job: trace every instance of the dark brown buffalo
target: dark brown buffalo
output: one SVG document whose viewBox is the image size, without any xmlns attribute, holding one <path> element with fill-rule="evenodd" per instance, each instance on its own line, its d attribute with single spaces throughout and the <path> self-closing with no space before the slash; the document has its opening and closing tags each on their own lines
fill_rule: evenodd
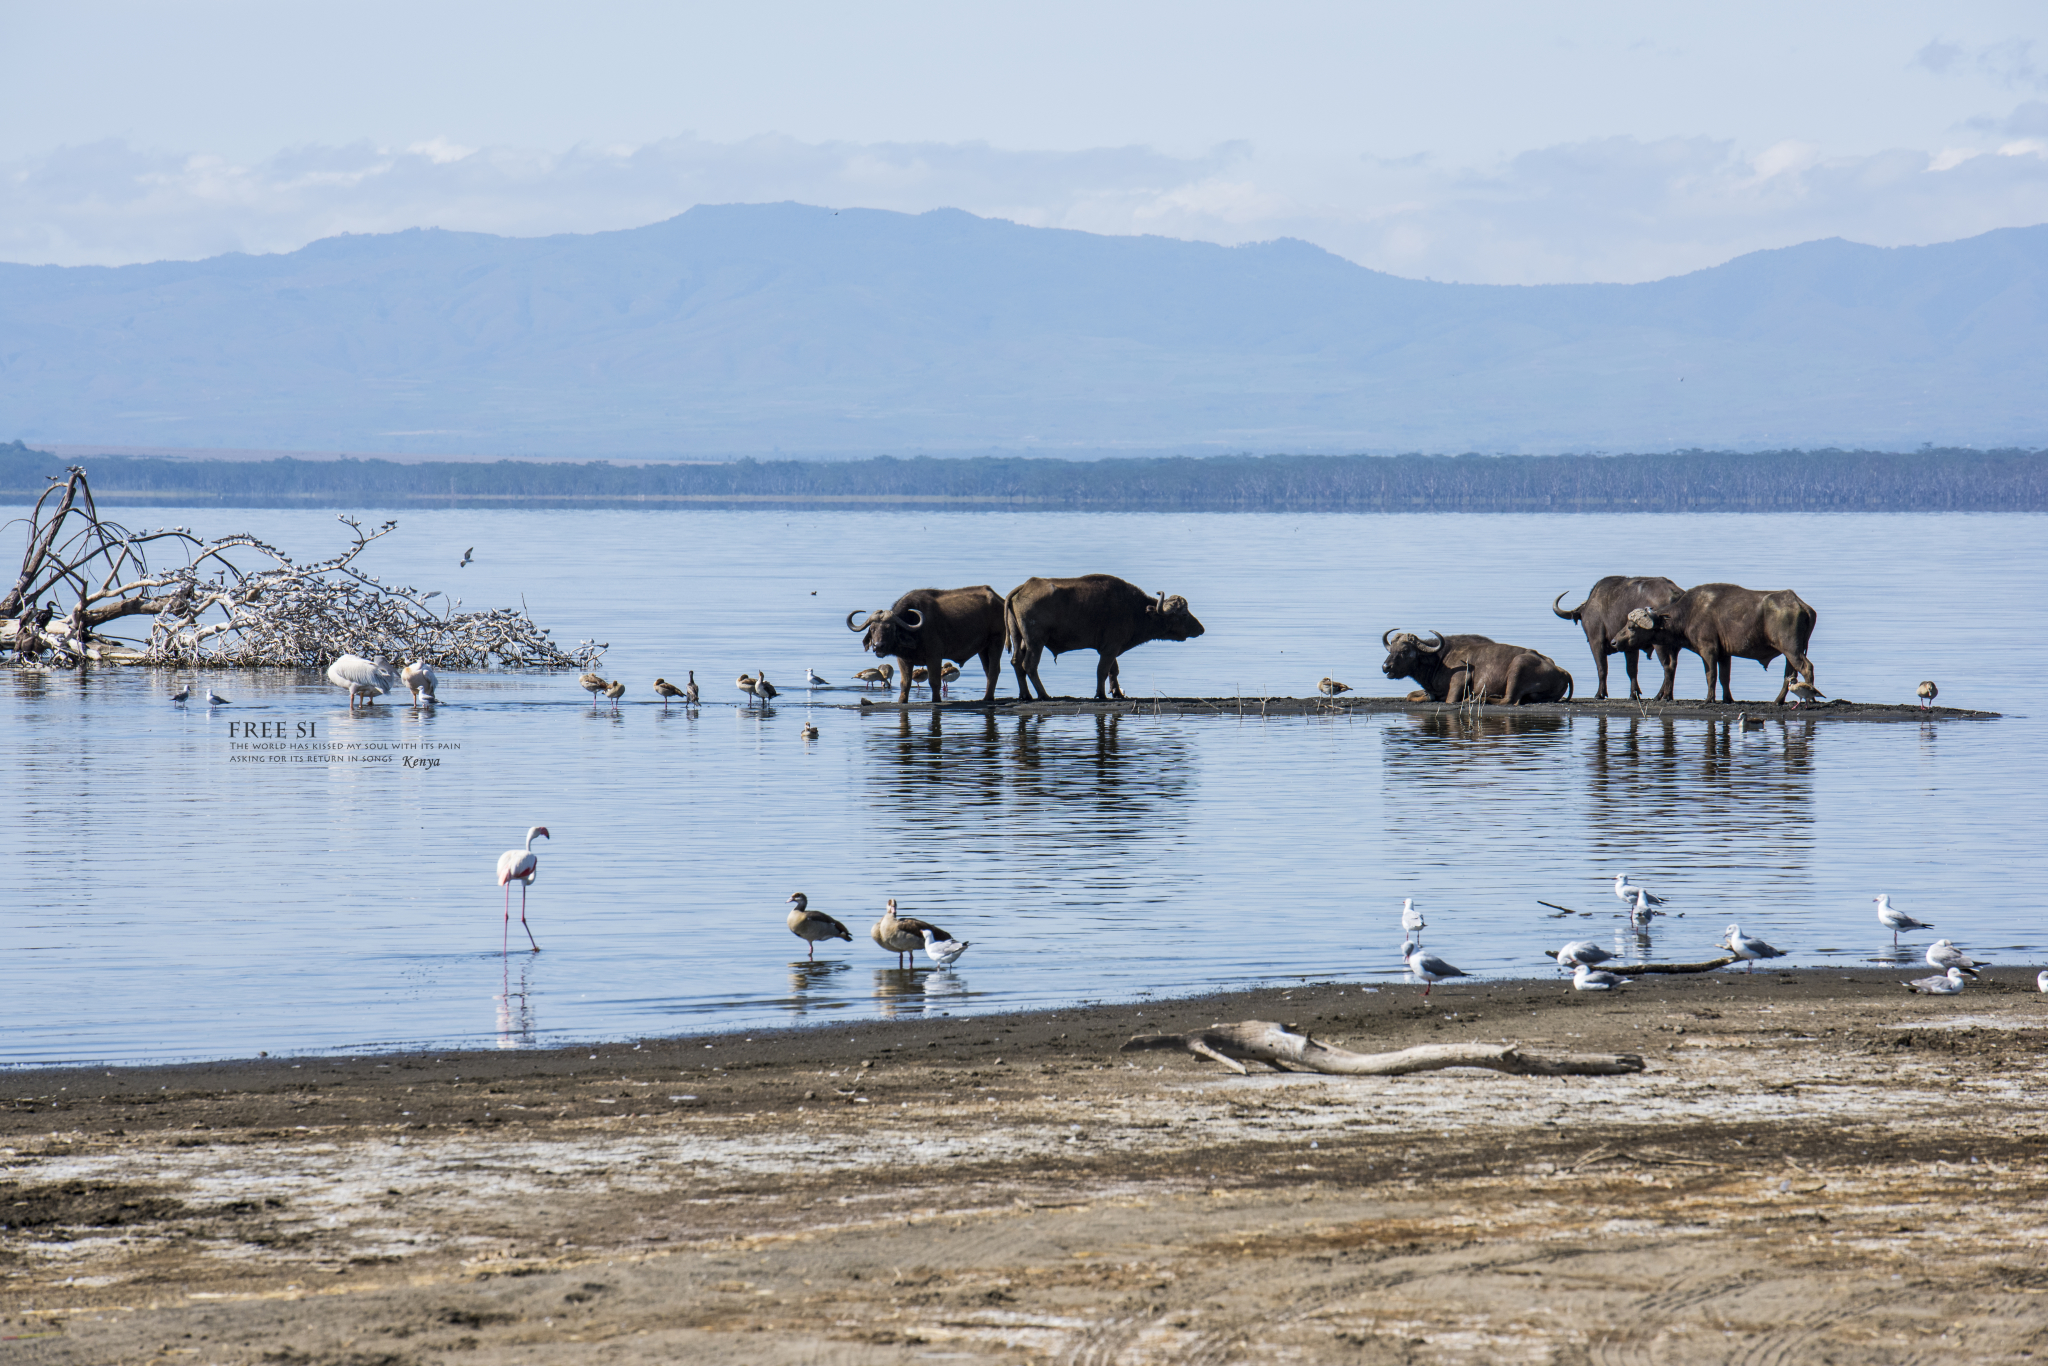
<svg viewBox="0 0 2048 1366">
<path fill-rule="evenodd" d="M 1052 579 L 1034 577 L 1010 592 L 1005 604 L 1011 659 L 1022 699 L 1030 700 L 1034 685 L 1039 700 L 1049 696 L 1037 672 L 1043 651 L 1050 650 L 1055 658 L 1068 651 L 1092 649 L 1098 652 L 1095 698 L 1125 697 L 1120 685 L 1118 658 L 1125 651 L 1151 640 L 1184 641 L 1206 633 L 1183 597 L 1149 596 L 1135 585 L 1112 575 L 1094 574 L 1074 578 Z"/>
<path fill-rule="evenodd" d="M 1630 577 L 1616 575 L 1599 579 L 1581 606 L 1567 610 L 1561 608 L 1562 593 L 1553 601 L 1553 612 L 1558 617 L 1580 623 L 1595 660 L 1598 680 L 1595 701 L 1608 697 L 1608 657 L 1616 652 L 1624 655 L 1632 700 L 1641 697 L 1638 668 L 1641 651 L 1634 649 L 1618 650 L 1610 641 L 1624 625 L 1629 612 L 1637 608 L 1660 608 L 1677 599 L 1683 591 L 1674 581 L 1660 576 Z M 1665 668 L 1667 692 L 1676 662 L 1676 650 L 1659 650 L 1659 657 Z"/>
<path fill-rule="evenodd" d="M 904 594 L 890 608 L 872 613 L 857 623 L 858 612 L 848 613 L 848 629 L 864 633 L 862 647 L 881 657 L 895 656 L 900 679 L 898 703 L 908 702 L 914 667 L 921 665 L 928 671 L 936 701 L 945 661 L 962 664 L 979 657 L 987 678 L 984 701 L 993 700 L 1000 673 L 1000 660 L 1005 640 L 1004 600 L 986 585 L 945 590 L 919 589 Z"/>
<path fill-rule="evenodd" d="M 1425 642 L 1413 633 L 1388 631 L 1382 635 L 1389 652 L 1382 669 L 1389 679 L 1412 678 L 1436 701 L 1455 703 L 1467 700 L 1521 705 L 1526 702 L 1553 702 L 1569 699 L 1574 685 L 1571 675 L 1541 653 L 1476 635 L 1435 636 L 1434 642 Z"/>
<path fill-rule="evenodd" d="M 1695 586 L 1664 608 L 1638 608 L 1630 612 L 1611 642 L 1615 649 L 1688 649 L 1700 655 L 1707 675 L 1707 701 L 1713 701 L 1717 675 L 1722 701 L 1734 701 L 1730 684 L 1734 658 L 1754 659 L 1766 667 L 1781 654 L 1786 660 L 1784 679 L 1775 701 L 1782 705 L 1796 674 L 1813 686 L 1816 673 L 1807 651 L 1818 613 L 1792 590 L 1755 591 L 1731 584 L 1715 583 Z M 1672 700 L 1675 690 L 1669 672 L 1657 700 Z"/>
</svg>

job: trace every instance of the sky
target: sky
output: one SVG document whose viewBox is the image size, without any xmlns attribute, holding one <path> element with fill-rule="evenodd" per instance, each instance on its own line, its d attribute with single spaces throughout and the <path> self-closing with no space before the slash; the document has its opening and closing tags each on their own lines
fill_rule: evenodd
<svg viewBox="0 0 2048 1366">
<path fill-rule="evenodd" d="M 1882 246 L 1927 243 L 2048 220 L 2048 7 L 2037 3 L 1452 4 L 976 3 L 580 4 L 489 3 L 0 2 L 0 260 L 76 266 L 294 249 L 326 235 L 428 226 L 519 235 L 638 227 L 704 203 L 787 200 L 911 211 L 950 207 L 1034 225 L 1234 243 L 1292 236 L 1400 276 L 1492 283 L 1647 280 L 1713 265 L 1745 252 L 1837 235 Z"/>
</svg>

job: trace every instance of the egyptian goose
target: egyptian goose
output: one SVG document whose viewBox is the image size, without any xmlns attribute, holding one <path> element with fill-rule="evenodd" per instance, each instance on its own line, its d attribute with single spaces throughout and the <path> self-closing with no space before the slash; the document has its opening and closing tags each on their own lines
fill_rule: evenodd
<svg viewBox="0 0 2048 1366">
<path fill-rule="evenodd" d="M 898 955 L 898 967 L 906 966 L 904 957 L 911 954 L 913 967 L 915 950 L 928 945 L 923 933 L 930 930 L 932 939 L 940 941 L 951 941 L 954 937 L 941 928 L 914 917 L 902 917 L 897 914 L 897 903 L 893 898 L 887 900 L 885 915 L 871 927 L 871 936 L 879 946 Z"/>
<path fill-rule="evenodd" d="M 786 921 L 789 930 L 810 945 L 809 955 L 814 961 L 816 943 L 824 940 L 839 939 L 851 942 L 852 936 L 847 926 L 823 912 L 808 909 L 807 898 L 803 893 L 795 893 L 789 899 L 790 909 Z"/>
</svg>

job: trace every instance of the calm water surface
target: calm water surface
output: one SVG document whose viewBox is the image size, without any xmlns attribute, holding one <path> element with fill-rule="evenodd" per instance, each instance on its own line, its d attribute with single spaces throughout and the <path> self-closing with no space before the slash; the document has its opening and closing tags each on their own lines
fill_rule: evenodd
<svg viewBox="0 0 2048 1366">
<path fill-rule="evenodd" d="M 569 675 L 446 676 L 437 713 L 386 704 L 354 717 L 317 675 L 202 674 L 232 708 L 174 708 L 163 699 L 193 676 L 121 670 L 0 677 L 11 839 L 0 869 L 0 1062 L 151 1060 L 422 1046 L 539 1044 L 1160 995 L 1307 978 L 1399 985 L 1400 898 L 1419 900 L 1430 946 L 1475 974 L 1540 975 L 1543 949 L 1590 934 L 1632 954 L 1699 959 L 1730 919 L 1790 951 L 1789 963 L 1891 971 L 1932 937 L 1894 954 L 1869 901 L 1875 891 L 2002 963 L 2045 960 L 2041 813 L 2048 737 L 2034 713 L 2048 655 L 2048 518 L 2021 516 L 1312 516 L 1121 514 L 409 511 L 369 560 L 376 573 L 488 606 L 524 604 L 560 638 L 610 641 L 601 671 L 632 686 L 620 715 L 591 705 Z M 2007 712 L 2001 721 L 1875 725 L 1773 716 L 1765 731 L 1653 718 L 1249 718 L 858 715 L 850 688 L 804 694 L 806 665 L 840 683 L 865 662 L 841 620 L 909 589 L 1094 570 L 1188 597 L 1209 634 L 1140 648 L 1122 669 L 1131 695 L 1305 695 L 1325 673 L 1377 694 L 1383 629 L 1477 631 L 1550 652 L 1592 692 L 1584 639 L 1546 606 L 1613 571 L 1797 588 L 1821 613 L 1813 650 L 1825 691 L 1861 701 L 1909 701 L 1919 678 L 1938 678 L 1945 703 Z M 307 556 L 342 544 L 332 512 L 181 509 L 123 513 L 130 523 L 245 529 Z M 902 971 L 864 936 L 886 897 L 974 942 L 957 972 Z M 544 952 L 503 955 L 494 860 L 534 823 L 551 827 L 529 909 Z M 230 721 L 309 723 L 343 762 L 239 763 Z M 781 922 L 795 890 L 856 929 L 811 964 Z M 1648 944 L 1627 933 L 1606 882 L 1624 869 L 1671 899 Z M 650 683 L 695 668 L 708 700 L 696 713 L 654 703 Z M 769 714 L 744 712 L 733 676 L 763 668 L 785 691 Z M 1092 654 L 1045 666 L 1054 689 L 1092 692 Z M 1738 696 L 1769 699 L 1777 677 L 1739 662 Z M 1703 671 L 1685 655 L 1679 696 L 1701 696 Z M 1539 900 L 1592 912 L 1559 921 Z"/>
</svg>

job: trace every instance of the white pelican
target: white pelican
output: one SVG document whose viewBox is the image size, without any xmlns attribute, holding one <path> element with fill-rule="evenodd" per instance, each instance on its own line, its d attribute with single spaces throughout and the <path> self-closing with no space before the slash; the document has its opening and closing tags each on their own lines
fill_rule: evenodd
<svg viewBox="0 0 2048 1366">
<path fill-rule="evenodd" d="M 672 699 L 684 695 L 684 690 L 671 685 L 661 678 L 657 678 L 653 685 L 653 691 L 662 699 L 665 710 Z"/>
<path fill-rule="evenodd" d="M 688 679 L 685 689 L 685 706 L 698 706 L 700 698 L 700 692 L 699 687 L 694 678 L 694 670 L 689 670 Z"/>
<path fill-rule="evenodd" d="M 1919 683 L 1916 690 L 1916 694 L 1923 708 L 1929 706 L 1938 697 L 1939 689 L 1933 680 L 1927 680 Z"/>
<path fill-rule="evenodd" d="M 509 886 L 515 879 L 522 884 L 521 924 L 528 935 L 534 952 L 540 951 L 527 922 L 526 911 L 527 893 L 537 873 L 537 857 L 530 848 L 535 837 L 552 838 L 546 827 L 537 826 L 528 829 L 524 849 L 507 850 L 499 858 L 497 864 L 497 882 L 506 889 L 505 900 L 505 934 L 509 935 Z M 507 946 L 501 943 L 501 952 Z"/>
<path fill-rule="evenodd" d="M 428 661 L 422 660 L 406 664 L 400 671 L 400 679 L 412 694 L 415 706 L 419 705 L 422 694 L 429 703 L 437 703 L 437 676 Z"/>
<path fill-rule="evenodd" d="M 1317 685 L 1317 689 L 1320 694 L 1327 697 L 1335 697 L 1341 694 L 1352 690 L 1350 685 L 1336 681 L 1326 675 Z"/>
<path fill-rule="evenodd" d="M 1873 898 L 1878 907 L 1877 916 L 1881 924 L 1893 932 L 1895 947 L 1898 943 L 1898 936 L 1901 931 L 1935 928 L 1931 923 L 1921 922 L 1898 910 L 1890 905 L 1888 894 L 1878 894 Z"/>
<path fill-rule="evenodd" d="M 1796 698 L 1795 707 L 1804 703 L 1828 696 L 1815 686 L 1801 680 L 1790 685 L 1788 691 Z"/>
<path fill-rule="evenodd" d="M 898 955 L 898 967 L 904 967 L 904 955 L 914 955 L 917 949 L 928 945 L 923 933 L 930 930 L 932 938 L 941 941 L 951 941 L 953 936 L 939 927 L 914 917 L 898 917 L 896 900 L 887 899 L 884 917 L 871 927 L 871 936 L 879 946 Z M 914 956 L 910 964 L 914 967 Z"/>
<path fill-rule="evenodd" d="M 1963 992 L 1965 985 L 1964 971 L 1958 967 L 1950 967 L 1944 975 L 1916 979 L 1903 983 L 1910 991 L 1923 994 L 1944 995 L 1957 995 Z"/>
<path fill-rule="evenodd" d="M 821 940 L 839 939 L 851 942 L 852 936 L 847 926 L 825 913 L 808 909 L 807 898 L 804 893 L 795 893 L 789 898 L 790 910 L 785 921 L 790 931 L 809 944 L 809 958 L 815 960 L 815 944 Z"/>
<path fill-rule="evenodd" d="M 1425 981 L 1425 999 L 1436 980 L 1469 976 L 1466 972 L 1450 964 L 1442 958 L 1417 946 L 1411 946 L 1406 955 L 1407 965 L 1410 971 Z"/>
<path fill-rule="evenodd" d="M 1784 951 L 1778 949 L 1758 938 L 1743 935 L 1738 924 L 1731 923 L 1726 929 L 1722 946 L 1727 948 L 1734 956 L 1747 962 L 1747 970 L 1753 972 L 1754 960 L 1786 956 Z"/>
<path fill-rule="evenodd" d="M 1626 872 L 1615 874 L 1613 891 L 1616 896 L 1632 908 L 1636 898 L 1636 893 L 1640 891 L 1649 906 L 1659 906 L 1664 904 L 1664 899 L 1629 881 L 1629 876 Z"/>
<path fill-rule="evenodd" d="M 1613 991 L 1629 980 L 1611 972 L 1596 970 L 1582 961 L 1576 966 L 1572 982 L 1574 989 L 1580 991 Z"/>
<path fill-rule="evenodd" d="M 1404 932 L 1404 938 L 1420 943 L 1420 931 L 1427 926 L 1421 912 L 1415 909 L 1413 898 L 1404 898 L 1401 914 L 1401 926 Z"/>
<path fill-rule="evenodd" d="M 1567 944 L 1553 954 L 1560 966 L 1595 966 L 1616 956 L 1592 940 L 1581 940 Z"/>
<path fill-rule="evenodd" d="M 367 695 L 366 702 L 401 685 L 397 673 L 386 664 L 372 661 L 353 654 L 344 654 L 327 667 L 326 676 L 330 682 L 348 690 L 351 710 L 355 708 L 359 696 Z"/>
<path fill-rule="evenodd" d="M 950 969 L 971 945 L 971 941 L 961 940 L 940 940 L 928 926 L 921 932 L 927 954 L 937 967 L 943 969 Z"/>
<path fill-rule="evenodd" d="M 817 675 L 814 670 L 807 667 L 805 673 L 805 683 L 807 687 L 830 687 L 829 681 Z"/>
<path fill-rule="evenodd" d="M 1926 950 L 1925 959 L 1929 966 L 1939 970 L 1956 969 L 1975 978 L 1977 968 L 1989 966 L 1987 962 L 1973 959 L 1947 938 L 1936 941 Z"/>
</svg>

